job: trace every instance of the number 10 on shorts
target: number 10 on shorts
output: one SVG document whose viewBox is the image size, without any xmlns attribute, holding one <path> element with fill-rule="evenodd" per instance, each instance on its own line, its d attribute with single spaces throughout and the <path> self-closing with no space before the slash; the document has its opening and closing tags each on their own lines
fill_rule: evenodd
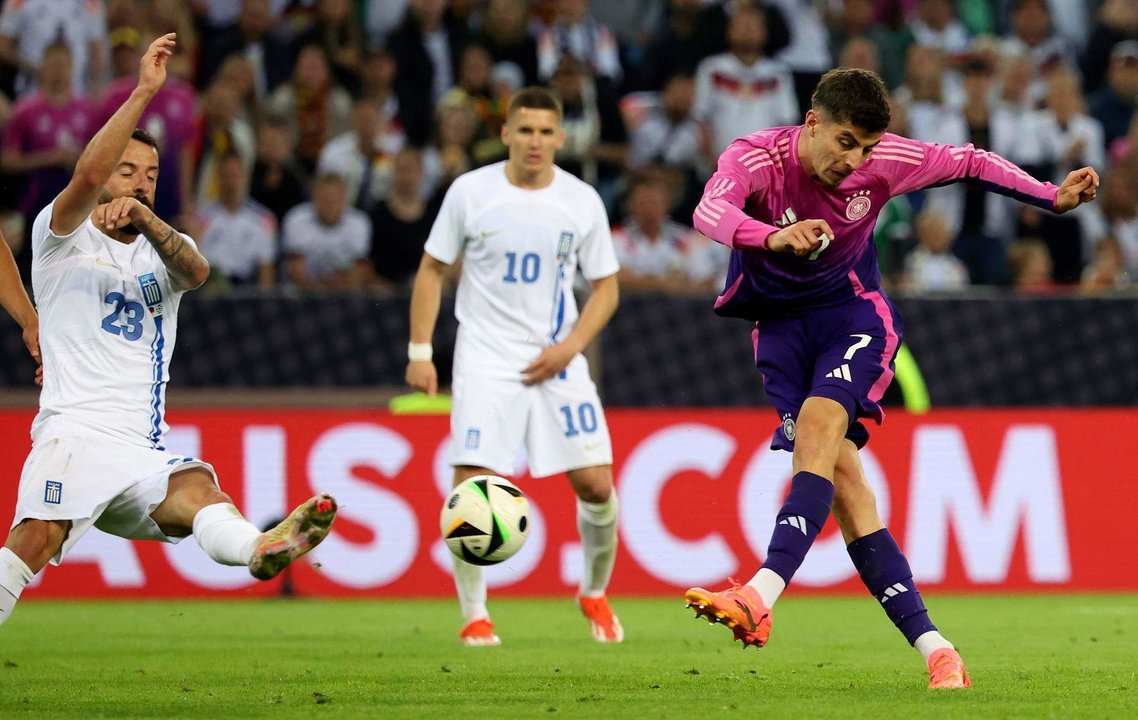
<svg viewBox="0 0 1138 720">
<path fill-rule="evenodd" d="M 578 405 L 574 414 L 573 405 L 562 405 L 559 409 L 565 422 L 566 429 L 564 433 L 565 437 L 574 437 L 582 433 L 591 433 L 597 430 L 597 419 L 595 407 L 589 402 L 585 402 Z"/>
</svg>

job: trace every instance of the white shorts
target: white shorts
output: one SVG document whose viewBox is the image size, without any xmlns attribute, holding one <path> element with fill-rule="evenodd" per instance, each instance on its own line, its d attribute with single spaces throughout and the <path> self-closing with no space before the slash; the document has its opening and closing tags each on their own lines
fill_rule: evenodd
<svg viewBox="0 0 1138 720">
<path fill-rule="evenodd" d="M 565 378 L 555 377 L 538 385 L 526 386 L 519 380 L 491 378 L 456 370 L 452 382 L 453 399 L 451 417 L 451 464 L 484 467 L 504 476 L 512 476 L 518 448 L 524 444 L 528 455 L 531 477 L 543 477 L 575 469 L 612 464 L 611 439 L 595 385 L 589 376 L 587 362 L 578 355 L 567 368 Z"/>
<path fill-rule="evenodd" d="M 213 467 L 203 461 L 106 439 L 67 436 L 45 438 L 35 443 L 23 467 L 12 528 L 25 519 L 70 520 L 72 527 L 60 550 L 50 561 L 56 566 L 85 532 L 93 526 L 110 534 L 130 539 L 153 539 L 176 543 L 182 538 L 166 536 L 149 515 L 166 497 L 169 478 L 173 473 L 196 467 L 204 468 L 217 480 Z"/>
</svg>

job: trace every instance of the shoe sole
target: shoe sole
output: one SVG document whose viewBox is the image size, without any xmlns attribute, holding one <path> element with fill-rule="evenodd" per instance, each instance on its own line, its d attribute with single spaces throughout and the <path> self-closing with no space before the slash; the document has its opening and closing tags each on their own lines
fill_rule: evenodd
<svg viewBox="0 0 1138 720">
<path fill-rule="evenodd" d="M 260 547 L 255 551 L 255 555 L 249 566 L 250 573 L 259 580 L 269 580 L 275 577 L 293 562 L 319 545 L 327 537 L 336 514 L 337 506 L 334 499 L 328 494 L 320 496 L 308 511 L 297 520 L 286 538 Z"/>
</svg>

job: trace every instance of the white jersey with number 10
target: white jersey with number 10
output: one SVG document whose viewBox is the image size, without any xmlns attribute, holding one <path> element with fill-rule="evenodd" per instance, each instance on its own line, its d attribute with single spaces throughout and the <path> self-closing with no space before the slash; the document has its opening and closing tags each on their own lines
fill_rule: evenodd
<svg viewBox="0 0 1138 720">
<path fill-rule="evenodd" d="M 565 340 L 579 315 L 572 289 L 578 267 L 590 282 L 615 274 L 619 268 L 603 203 L 592 187 L 554 166 L 554 180 L 544 188 L 529 191 L 511 184 L 506 177 L 504 161 L 463 174 L 450 186 L 424 249 L 429 255 L 447 264 L 463 260 L 455 313 L 460 325 L 455 354 L 455 371 L 513 379 L 547 346 Z"/>
</svg>

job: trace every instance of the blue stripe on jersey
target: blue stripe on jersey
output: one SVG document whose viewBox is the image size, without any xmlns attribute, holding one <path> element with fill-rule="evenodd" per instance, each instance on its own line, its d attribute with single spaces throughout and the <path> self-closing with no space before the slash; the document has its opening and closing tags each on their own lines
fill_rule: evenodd
<svg viewBox="0 0 1138 720">
<path fill-rule="evenodd" d="M 162 450 L 166 449 L 159 443 L 161 437 L 161 426 L 163 417 L 162 389 L 163 385 L 162 379 L 164 360 L 163 356 L 164 344 L 164 336 L 162 326 L 162 316 L 155 317 L 156 334 L 151 346 L 151 357 L 153 364 L 153 381 L 151 395 L 151 431 L 148 438 L 156 449 Z"/>
<path fill-rule="evenodd" d="M 555 285 L 555 293 L 552 310 L 550 341 L 554 343 L 558 342 L 558 336 L 564 324 L 565 308 L 566 296 L 565 298 L 564 280 L 565 272 L 564 265 L 559 263 L 558 268 L 558 276 Z"/>
</svg>

